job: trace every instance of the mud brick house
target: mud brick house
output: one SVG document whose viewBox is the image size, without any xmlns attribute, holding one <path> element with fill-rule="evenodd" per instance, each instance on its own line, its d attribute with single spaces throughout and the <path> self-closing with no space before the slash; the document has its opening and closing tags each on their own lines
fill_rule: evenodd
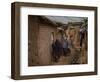
<svg viewBox="0 0 100 82">
<path fill-rule="evenodd" d="M 29 15 L 28 18 L 28 25 L 29 23 L 28 30 L 28 39 L 29 43 L 28 41 L 29 46 L 27 47 L 29 47 L 28 50 L 29 48 L 28 53 L 28 58 L 29 56 L 28 60 L 29 60 L 28 64 L 29 66 L 40 65 L 50 65 L 51 63 L 51 45 L 52 43 L 55 39 L 54 35 L 56 34 L 57 30 L 57 24 L 51 21 L 43 16 L 35 16 Z"/>
</svg>

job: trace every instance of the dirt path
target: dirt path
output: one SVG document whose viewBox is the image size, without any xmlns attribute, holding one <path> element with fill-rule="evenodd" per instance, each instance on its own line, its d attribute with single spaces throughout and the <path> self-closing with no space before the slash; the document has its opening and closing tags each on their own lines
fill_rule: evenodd
<svg viewBox="0 0 100 82">
<path fill-rule="evenodd" d="M 77 51 L 74 47 L 74 49 L 72 49 L 72 51 L 69 55 L 65 56 L 61 56 L 58 61 L 59 62 L 53 62 L 54 65 L 62 65 L 75 64 L 82 64 L 87 63 L 87 59 L 85 58 L 87 58 L 87 54 L 85 50 L 82 51 L 78 50 Z"/>
</svg>

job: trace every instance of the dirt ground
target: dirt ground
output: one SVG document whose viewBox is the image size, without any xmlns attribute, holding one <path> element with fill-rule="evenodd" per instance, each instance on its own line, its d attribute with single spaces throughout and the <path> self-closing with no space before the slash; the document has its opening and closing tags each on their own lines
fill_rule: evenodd
<svg viewBox="0 0 100 82">
<path fill-rule="evenodd" d="M 66 56 L 61 56 L 58 61 L 59 62 L 52 62 L 53 65 L 62 65 L 75 64 L 87 64 L 87 51 L 84 49 L 81 50 L 79 49 L 72 48 L 71 50 L 72 52 Z"/>
</svg>

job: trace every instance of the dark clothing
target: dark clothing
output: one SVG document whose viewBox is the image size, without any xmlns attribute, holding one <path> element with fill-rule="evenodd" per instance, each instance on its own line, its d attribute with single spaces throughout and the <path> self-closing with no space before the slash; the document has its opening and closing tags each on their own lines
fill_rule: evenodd
<svg viewBox="0 0 100 82">
<path fill-rule="evenodd" d="M 67 39 L 63 39 L 62 43 L 63 49 L 63 55 L 66 56 L 67 56 L 68 53 L 70 53 L 70 49 L 68 47 L 68 43 Z"/>
<path fill-rule="evenodd" d="M 81 27 L 80 30 L 80 47 L 82 47 L 83 41 L 85 39 L 85 35 L 86 31 L 87 31 L 85 27 Z"/>
<path fill-rule="evenodd" d="M 68 44 L 67 40 L 64 39 L 61 43 L 59 40 L 56 40 L 52 45 L 52 56 L 54 61 L 57 62 L 60 57 L 60 56 L 64 55 L 62 56 L 67 56 L 67 54 L 71 52 L 69 48 L 68 49 Z"/>
<path fill-rule="evenodd" d="M 52 44 L 52 51 L 53 57 L 55 60 L 56 61 L 59 59 L 63 52 L 63 48 L 61 42 L 57 40 Z"/>
<path fill-rule="evenodd" d="M 52 43 L 53 52 L 54 54 L 59 56 L 60 55 L 61 55 L 63 51 L 62 45 L 57 39 L 53 45 Z"/>
<path fill-rule="evenodd" d="M 63 48 L 67 49 L 68 47 L 68 41 L 64 39 L 63 38 L 62 43 Z"/>
<path fill-rule="evenodd" d="M 80 32 L 80 45 L 82 48 L 83 39 L 84 41 L 85 33 L 84 32 Z"/>
</svg>

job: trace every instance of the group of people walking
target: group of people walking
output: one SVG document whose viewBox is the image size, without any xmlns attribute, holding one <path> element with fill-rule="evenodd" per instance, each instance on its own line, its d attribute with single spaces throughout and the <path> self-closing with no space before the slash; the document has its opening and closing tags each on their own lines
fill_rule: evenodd
<svg viewBox="0 0 100 82">
<path fill-rule="evenodd" d="M 63 36 L 59 39 L 55 38 L 57 39 L 52 43 L 52 57 L 55 62 L 59 62 L 58 61 L 61 56 L 65 56 L 65 57 L 69 55 L 71 52 L 71 48 L 74 46 L 75 49 L 75 46 L 73 44 L 74 41 L 72 41 L 65 36 L 61 35 Z M 87 32 L 86 28 L 84 27 L 85 28 L 81 27 L 79 31 L 80 41 L 79 39 L 80 47 L 80 51 L 82 47 L 82 45 L 84 42 L 86 36 L 85 36 Z"/>
<path fill-rule="evenodd" d="M 60 39 L 56 39 L 54 43 L 53 41 L 52 48 L 52 55 L 53 53 L 52 57 L 53 55 L 53 59 L 56 63 L 58 61 L 61 56 L 67 56 L 68 54 L 69 52 L 70 54 L 70 50 L 68 40 L 65 38 L 61 38 L 63 39 L 58 40 Z"/>
</svg>

